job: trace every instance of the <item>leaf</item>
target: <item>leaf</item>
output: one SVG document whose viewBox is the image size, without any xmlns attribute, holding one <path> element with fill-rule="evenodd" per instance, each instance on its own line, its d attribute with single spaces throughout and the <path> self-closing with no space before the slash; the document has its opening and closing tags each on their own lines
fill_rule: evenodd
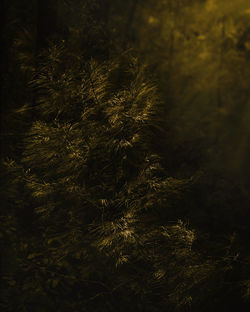
<svg viewBox="0 0 250 312">
<path fill-rule="evenodd" d="M 28 259 L 32 259 L 37 255 L 35 254 L 29 254 L 27 258 Z"/>
<path fill-rule="evenodd" d="M 9 280 L 8 283 L 10 286 L 15 286 L 16 285 L 16 281 L 14 280 Z"/>
<path fill-rule="evenodd" d="M 59 281 L 58 279 L 54 279 L 52 282 L 52 287 L 54 288 L 58 285 Z"/>
</svg>

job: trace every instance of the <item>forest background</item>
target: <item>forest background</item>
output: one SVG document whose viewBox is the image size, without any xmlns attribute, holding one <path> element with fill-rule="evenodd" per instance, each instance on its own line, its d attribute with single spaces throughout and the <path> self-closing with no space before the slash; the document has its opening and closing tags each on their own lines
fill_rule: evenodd
<svg viewBox="0 0 250 312">
<path fill-rule="evenodd" d="M 230 310 L 250 311 L 250 210 L 249 206 L 250 169 L 249 165 L 250 147 L 250 87 L 250 5 L 248 0 L 101 0 L 13 0 L 1 2 L 1 25 L 0 34 L 1 58 L 1 203 L 0 219 L 1 281 L 1 311 L 111 311 L 183 311 L 202 312 Z"/>
</svg>

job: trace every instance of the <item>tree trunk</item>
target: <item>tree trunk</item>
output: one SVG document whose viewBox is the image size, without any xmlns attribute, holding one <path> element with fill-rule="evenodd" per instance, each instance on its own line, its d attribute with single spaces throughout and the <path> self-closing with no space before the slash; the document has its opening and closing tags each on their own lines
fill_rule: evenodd
<svg viewBox="0 0 250 312">
<path fill-rule="evenodd" d="M 137 8 L 138 2 L 138 0 L 132 0 L 132 4 L 128 15 L 128 17 L 125 25 L 124 34 L 123 42 L 122 45 L 124 49 L 126 47 L 126 43 L 132 41 L 132 28 L 134 20 L 135 14 Z"/>
<path fill-rule="evenodd" d="M 1 49 L 0 66 L 0 128 L 1 140 L 0 142 L 1 156 L 3 156 L 4 147 L 3 134 L 4 129 L 3 125 L 4 107 L 3 108 L 4 102 L 4 89 L 5 83 L 4 83 L 7 69 L 7 65 L 6 54 L 7 56 L 6 48 L 7 50 L 5 39 L 4 32 L 5 34 L 6 13 L 6 2 L 3 0 L 4 1 L 0 1 L 0 45 Z"/>
<path fill-rule="evenodd" d="M 38 0 L 37 7 L 37 32 L 36 49 L 37 55 L 44 49 L 48 47 L 49 40 L 52 38 L 56 31 L 57 25 L 57 11 L 56 13 L 57 0 Z"/>
</svg>

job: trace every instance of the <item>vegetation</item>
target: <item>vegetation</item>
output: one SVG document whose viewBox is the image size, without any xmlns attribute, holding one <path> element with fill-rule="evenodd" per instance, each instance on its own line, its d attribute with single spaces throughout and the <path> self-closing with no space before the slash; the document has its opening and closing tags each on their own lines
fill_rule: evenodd
<svg viewBox="0 0 250 312">
<path fill-rule="evenodd" d="M 6 312 L 19 311 L 139 311 L 143 312 L 170 311 L 210 312 L 231 309 L 248 312 L 250 306 L 249 197 L 249 107 L 250 6 L 247 0 L 223 1 L 204 0 L 110 1 L 89 0 L 57 1 L 17 1 L 3 2 L 1 40 L 5 47 L 1 62 L 1 144 L 2 148 L 1 181 L 0 245 L 1 249 L 1 309 Z"/>
</svg>

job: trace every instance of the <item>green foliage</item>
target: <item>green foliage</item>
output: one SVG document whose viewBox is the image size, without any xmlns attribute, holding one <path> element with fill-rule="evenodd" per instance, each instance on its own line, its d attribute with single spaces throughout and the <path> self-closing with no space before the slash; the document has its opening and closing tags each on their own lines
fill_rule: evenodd
<svg viewBox="0 0 250 312">
<path fill-rule="evenodd" d="M 168 210 L 173 209 L 174 202 L 178 201 L 182 191 L 190 181 L 167 177 L 160 163 L 160 158 L 153 152 L 151 142 L 158 109 L 161 104 L 156 95 L 155 87 L 147 80 L 144 67 L 139 65 L 136 58 L 128 56 L 124 60 L 127 65 L 126 75 L 120 75 L 118 90 L 115 78 L 122 65 L 118 62 L 99 64 L 93 60 L 88 64 L 81 58 L 61 46 L 52 46 L 33 82 L 39 95 L 39 108 L 42 120 L 34 122 L 25 140 L 22 162 L 25 174 L 21 178 L 34 206 L 34 212 L 40 216 L 37 225 L 39 229 L 32 238 L 25 238 L 20 247 L 19 262 L 19 273 L 23 279 L 15 282 L 29 295 L 30 300 L 37 300 L 34 291 L 46 295 L 52 300 L 51 293 L 62 288 L 71 288 L 75 290 L 79 283 L 86 286 L 94 280 L 108 288 L 108 295 L 101 290 L 90 289 L 84 294 L 77 292 L 80 297 L 78 304 L 85 302 L 92 310 L 99 300 L 109 305 L 110 296 L 127 291 L 135 298 L 152 292 L 152 283 L 163 289 L 167 281 L 169 296 L 178 283 L 176 274 L 184 275 L 186 262 L 191 263 L 192 255 L 191 247 L 195 235 L 182 224 L 167 225 Z M 133 275 L 138 269 L 141 274 Z M 141 283 L 142 275 L 145 283 Z"/>
<path fill-rule="evenodd" d="M 245 311 L 249 304 L 249 254 L 247 238 L 249 234 L 248 153 L 248 66 L 248 5 L 245 0 L 226 5 L 221 1 L 115 1 L 74 1 L 60 1 L 57 6 L 57 29 L 49 46 L 38 55 L 35 47 L 39 46 L 35 32 L 29 31 L 37 22 L 28 12 L 30 24 L 16 31 L 10 73 L 6 76 L 5 99 L 8 107 L 15 108 L 6 118 L 6 124 L 14 115 L 12 126 L 18 146 L 9 142 L 12 152 L 1 164 L 1 198 L 3 205 L 0 217 L 0 242 L 3 277 L 1 307 L 5 311 L 178 311 L 209 312 L 232 308 Z M 12 95 L 10 87 L 12 79 L 19 88 Z M 35 2 L 30 10 L 34 13 L 36 6 Z M 15 7 L 9 17 L 16 14 Z"/>
</svg>

